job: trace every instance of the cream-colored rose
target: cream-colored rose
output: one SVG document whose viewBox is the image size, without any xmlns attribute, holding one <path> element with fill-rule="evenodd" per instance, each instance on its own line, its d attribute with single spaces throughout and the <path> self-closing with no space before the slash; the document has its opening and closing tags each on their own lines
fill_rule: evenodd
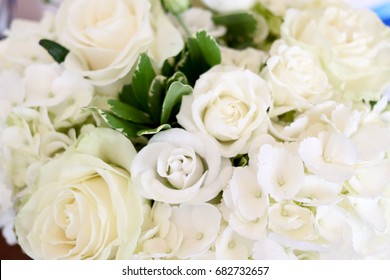
<svg viewBox="0 0 390 280">
<path fill-rule="evenodd" d="M 331 6 L 323 9 L 299 11 L 291 10 L 286 14 L 281 30 L 282 37 L 290 44 L 297 44 L 312 51 L 319 57 L 328 75 L 330 81 L 345 97 L 355 100 L 378 100 L 384 88 L 389 81 L 390 73 L 390 31 L 373 12 L 366 10 L 360 10 L 339 6 Z"/>
<path fill-rule="evenodd" d="M 274 105 L 270 113 L 272 115 L 279 115 L 292 110 L 301 111 L 310 108 L 315 104 L 328 100 L 332 96 L 331 88 L 327 76 L 319 62 L 310 52 L 298 46 L 289 46 L 282 41 L 276 41 L 273 45 L 270 51 L 271 56 L 267 61 L 267 66 L 264 70 L 263 74 L 270 86 L 274 100 Z"/>
<path fill-rule="evenodd" d="M 120 79 L 126 77 L 134 66 L 140 54 L 146 52 L 159 64 L 169 57 L 177 54 L 183 46 L 183 41 L 179 33 L 169 21 L 162 8 L 159 0 L 121 0 L 117 1 L 105 0 L 65 0 L 59 8 L 57 22 L 58 34 L 61 43 L 71 51 L 65 61 L 66 66 L 89 78 L 97 86 L 111 86 Z M 120 86 L 120 82 L 116 87 Z"/>
<path fill-rule="evenodd" d="M 265 81 L 258 75 L 246 69 L 224 66 L 216 66 L 201 76 L 196 84 L 192 95 L 183 97 L 181 108 L 177 117 L 178 121 L 186 130 L 193 131 L 200 131 L 209 135 L 217 141 L 222 156 L 227 157 L 233 157 L 239 154 L 244 154 L 248 152 L 250 144 L 256 135 L 264 132 L 268 129 L 269 119 L 267 111 L 271 105 L 271 94 Z"/>
<path fill-rule="evenodd" d="M 41 167 L 36 183 L 29 187 L 29 193 L 23 198 L 25 202 L 19 211 L 16 218 L 16 232 L 19 244 L 29 256 L 35 259 L 128 259 L 132 254 L 136 246 L 140 233 L 143 217 L 141 200 L 131 183 L 129 169 L 136 152 L 130 141 L 118 132 L 105 128 L 98 128 L 81 138 L 78 143 L 70 148 L 62 155 Z"/>
</svg>

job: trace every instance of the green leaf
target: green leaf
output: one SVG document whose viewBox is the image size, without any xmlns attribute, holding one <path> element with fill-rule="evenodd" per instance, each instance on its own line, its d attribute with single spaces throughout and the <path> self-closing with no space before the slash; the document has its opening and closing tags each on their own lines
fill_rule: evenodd
<svg viewBox="0 0 390 280">
<path fill-rule="evenodd" d="M 122 90 L 119 94 L 119 100 L 140 110 L 143 110 L 143 106 L 138 102 L 135 96 L 131 85 L 129 84 L 124 86 L 123 86 Z"/>
<path fill-rule="evenodd" d="M 107 125 L 129 138 L 138 136 L 137 133 L 140 130 L 145 129 L 145 127 L 132 123 L 129 122 L 122 119 L 107 111 L 105 111 L 95 107 L 88 108 L 97 111 Z"/>
<path fill-rule="evenodd" d="M 163 124 L 157 127 L 158 128 L 153 128 L 140 130 L 137 132 L 137 136 L 150 135 L 156 134 L 161 131 L 164 130 L 170 129 L 172 127 L 168 124 Z"/>
<path fill-rule="evenodd" d="M 111 113 L 124 120 L 140 124 L 152 124 L 154 123 L 150 120 L 150 116 L 144 112 L 137 109 L 133 107 L 118 100 L 112 99 L 108 100 L 108 102 L 111 108 Z"/>
<path fill-rule="evenodd" d="M 201 31 L 196 34 L 196 37 L 191 37 L 187 39 L 186 44 L 186 48 L 184 52 L 182 52 L 182 56 L 180 60 L 177 64 L 177 70 L 178 70 L 184 73 L 188 80 L 190 85 L 194 85 L 199 76 L 207 71 L 212 67 L 220 63 L 221 61 L 221 55 L 219 47 L 216 41 L 204 31 Z"/>
<path fill-rule="evenodd" d="M 161 117 L 161 123 L 164 124 L 168 123 L 170 117 L 173 109 L 176 105 L 180 104 L 183 96 L 187 95 L 192 93 L 192 89 L 189 85 L 184 85 L 177 81 L 172 83 L 168 90 L 165 98 L 163 103 Z"/>
<path fill-rule="evenodd" d="M 43 39 L 39 41 L 39 45 L 40 45 L 47 50 L 47 51 L 53 58 L 57 63 L 62 63 L 65 59 L 69 52 L 69 50 L 57 43 L 53 41 L 47 39 Z"/>
<path fill-rule="evenodd" d="M 141 105 L 144 111 L 148 111 L 148 99 L 149 89 L 151 85 L 153 80 L 157 76 L 154 70 L 151 62 L 147 54 L 143 53 L 140 56 L 133 78 L 131 85 L 133 94 L 138 103 Z"/>
<path fill-rule="evenodd" d="M 214 39 L 213 37 L 212 37 L 204 31 L 201 31 L 196 34 L 196 38 L 198 42 L 199 47 L 203 57 L 209 66 L 213 66 L 219 64 L 221 61 L 221 55 L 219 47 L 217 43 Z"/>
<path fill-rule="evenodd" d="M 159 122 L 161 114 L 162 106 L 165 94 L 166 82 L 166 77 L 158 75 L 153 80 L 149 90 L 148 99 L 148 105 L 150 113 L 154 122 Z"/>
<path fill-rule="evenodd" d="M 188 80 L 184 73 L 177 71 L 169 78 L 168 77 L 167 83 L 167 87 L 169 88 L 173 82 L 179 82 L 183 84 L 188 84 Z"/>
<path fill-rule="evenodd" d="M 248 12 L 239 12 L 239 13 L 216 15 L 213 18 L 214 23 L 218 25 L 222 25 L 226 27 L 227 31 L 224 37 L 228 45 L 232 47 L 239 48 L 244 48 L 253 45 L 253 39 L 257 26 L 257 21 L 255 17 L 252 13 Z"/>
</svg>

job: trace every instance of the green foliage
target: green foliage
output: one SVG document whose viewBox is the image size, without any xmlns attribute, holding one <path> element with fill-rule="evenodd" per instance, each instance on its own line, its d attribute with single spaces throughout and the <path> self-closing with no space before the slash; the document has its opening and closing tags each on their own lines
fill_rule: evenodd
<svg viewBox="0 0 390 280">
<path fill-rule="evenodd" d="M 257 26 L 257 22 L 255 17 L 253 13 L 247 12 L 239 12 L 241 13 L 227 14 L 215 15 L 213 18 L 214 23 L 218 25 L 222 25 L 226 27 L 227 32 L 224 37 L 225 43 L 229 46 L 235 48 L 242 49 L 254 45 L 253 39 Z"/>
<path fill-rule="evenodd" d="M 214 39 L 208 35 L 205 31 L 197 32 L 195 37 L 188 38 L 182 52 L 175 57 L 166 60 L 161 70 L 161 74 L 156 73 L 151 60 L 146 53 L 141 54 L 137 64 L 130 84 L 125 85 L 119 95 L 119 100 L 112 99 L 108 101 L 109 110 L 104 110 L 97 108 L 91 108 L 99 114 L 108 126 L 122 133 L 129 138 L 136 138 L 142 136 L 148 137 L 161 131 L 178 126 L 176 116 L 180 109 L 182 97 L 191 94 L 193 90 L 193 86 L 200 75 L 207 71 L 213 66 L 221 63 L 221 54 L 218 45 Z"/>
<path fill-rule="evenodd" d="M 189 84 L 193 86 L 200 75 L 204 73 L 215 65 L 220 64 L 221 60 L 221 55 L 219 47 L 216 41 L 209 35 L 204 31 L 199 31 L 195 37 L 191 37 L 187 39 L 185 48 L 179 56 L 179 60 L 176 65 L 175 70 L 184 73 L 188 80 Z"/>
<path fill-rule="evenodd" d="M 46 49 L 46 50 L 53 58 L 57 63 L 62 63 L 65 59 L 69 52 L 69 50 L 57 43 L 53 41 L 47 39 L 43 39 L 39 41 L 39 43 L 42 47 Z"/>
</svg>

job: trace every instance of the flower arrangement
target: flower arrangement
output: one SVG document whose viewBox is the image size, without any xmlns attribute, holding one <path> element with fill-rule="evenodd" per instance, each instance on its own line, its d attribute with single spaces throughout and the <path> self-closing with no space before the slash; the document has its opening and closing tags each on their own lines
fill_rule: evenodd
<svg viewBox="0 0 390 280">
<path fill-rule="evenodd" d="M 390 112 L 388 87 L 390 80 L 390 29 L 371 11 L 352 8 L 342 1 L 309 0 L 289 1 L 247 0 L 243 1 L 133 0 L 64 0 L 55 14 L 46 14 L 41 22 L 14 20 L 5 40 L 0 42 L 0 163 L 0 225 L 8 242 L 17 243 L 33 259 L 390 259 Z"/>
</svg>

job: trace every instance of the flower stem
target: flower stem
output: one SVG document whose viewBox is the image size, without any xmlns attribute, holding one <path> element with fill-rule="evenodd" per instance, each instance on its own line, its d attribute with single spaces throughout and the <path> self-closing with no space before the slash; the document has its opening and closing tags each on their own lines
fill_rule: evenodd
<svg viewBox="0 0 390 280">
<path fill-rule="evenodd" d="M 180 13 L 174 13 L 174 15 L 178 21 L 179 24 L 183 29 L 185 33 L 188 37 L 191 37 L 192 35 L 183 19 Z"/>
</svg>

